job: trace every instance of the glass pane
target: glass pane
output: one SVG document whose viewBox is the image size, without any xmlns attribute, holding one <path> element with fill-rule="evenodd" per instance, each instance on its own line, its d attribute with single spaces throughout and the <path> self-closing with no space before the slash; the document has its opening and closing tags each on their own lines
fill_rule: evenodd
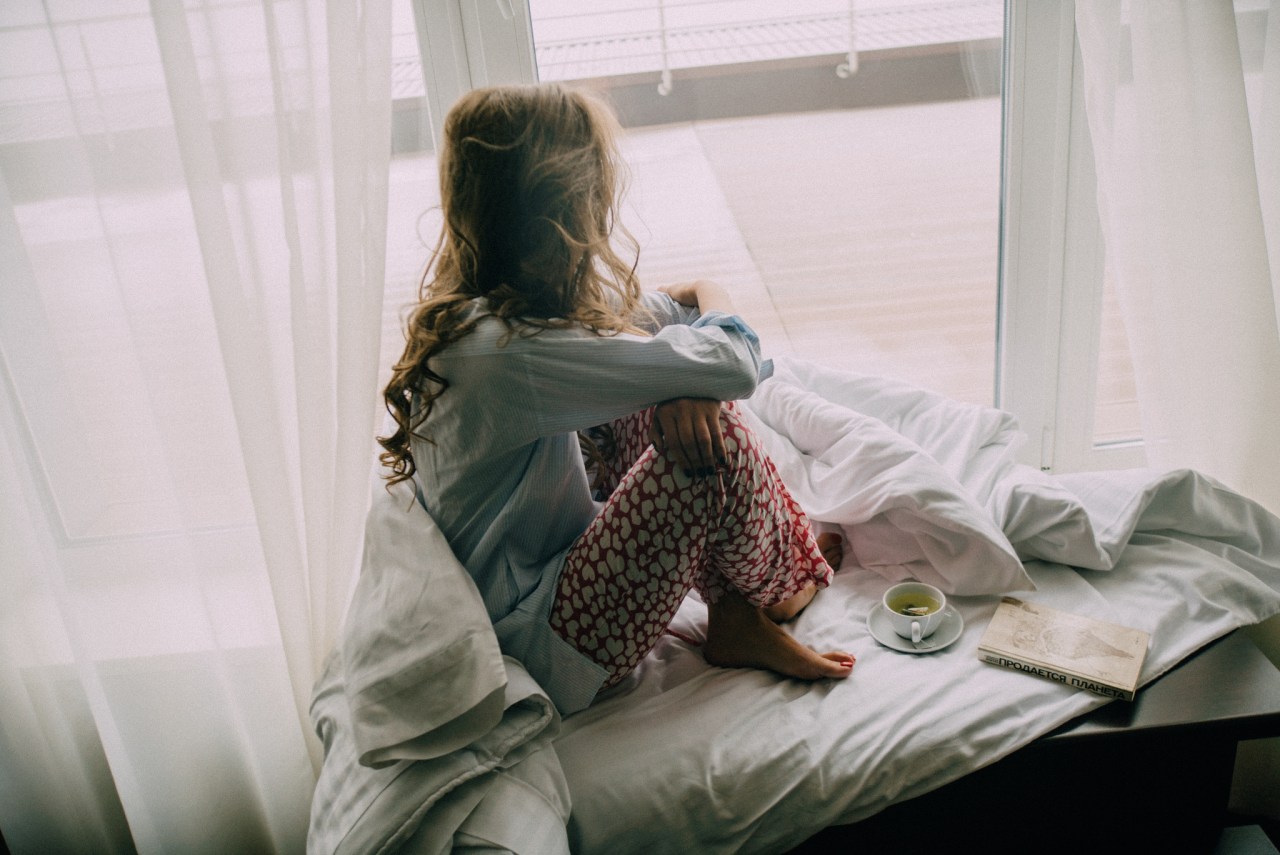
<svg viewBox="0 0 1280 855">
<path fill-rule="evenodd" d="M 1112 275 L 1105 275 L 1099 342 L 1093 442 L 1095 446 L 1132 442 L 1141 438 L 1141 422 L 1129 343 Z"/>
<path fill-rule="evenodd" d="M 625 220 L 641 244 L 639 271 L 647 286 L 694 278 L 714 278 L 732 289 L 740 311 L 759 330 L 768 355 L 791 354 L 851 370 L 902 377 L 963 400 L 990 405 L 993 397 L 1000 150 L 999 74 L 1003 12 L 1001 0 L 912 3 L 889 0 L 805 0 L 788 4 L 711 0 L 614 0 L 586 5 L 569 0 L 530 0 L 540 78 L 569 80 L 601 90 L 611 99 L 627 129 L 623 150 L 633 170 Z M 856 66 L 850 75 L 850 37 L 857 49 Z"/>
</svg>

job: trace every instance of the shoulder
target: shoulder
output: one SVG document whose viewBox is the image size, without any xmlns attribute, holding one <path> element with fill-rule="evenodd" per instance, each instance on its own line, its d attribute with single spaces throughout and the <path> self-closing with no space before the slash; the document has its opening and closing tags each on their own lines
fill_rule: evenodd
<svg viewBox="0 0 1280 855">
<path fill-rule="evenodd" d="M 467 382 L 468 378 L 484 380 L 486 384 L 512 382 L 535 375 L 558 374 L 584 363 L 614 361 L 618 340 L 635 336 L 603 336 L 577 325 L 544 327 L 505 321 L 489 314 L 478 319 L 471 332 L 432 357 L 433 368 L 452 382 Z"/>
<path fill-rule="evenodd" d="M 486 353 L 505 354 L 520 354 L 544 349 L 548 345 L 557 342 L 591 340 L 603 337 L 577 324 L 537 325 L 516 320 L 508 321 L 493 315 L 484 315 L 477 318 L 474 328 L 469 334 L 451 345 L 445 352 L 457 355 Z"/>
</svg>

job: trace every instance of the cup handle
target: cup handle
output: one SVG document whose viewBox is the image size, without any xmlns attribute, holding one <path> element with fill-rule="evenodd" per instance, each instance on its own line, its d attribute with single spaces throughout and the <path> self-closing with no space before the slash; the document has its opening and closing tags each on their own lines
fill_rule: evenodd
<svg viewBox="0 0 1280 855">
<path fill-rule="evenodd" d="M 912 642 L 917 644 L 921 642 L 922 638 L 922 624 L 918 621 L 912 621 L 911 628 L 911 634 Z"/>
</svg>

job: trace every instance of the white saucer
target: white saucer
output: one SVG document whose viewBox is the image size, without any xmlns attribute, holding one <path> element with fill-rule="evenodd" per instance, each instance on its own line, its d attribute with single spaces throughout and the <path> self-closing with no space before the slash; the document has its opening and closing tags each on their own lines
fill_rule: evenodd
<svg viewBox="0 0 1280 855">
<path fill-rule="evenodd" d="M 882 605 L 878 604 L 869 613 L 867 621 L 868 629 L 873 637 L 882 645 L 901 652 L 912 653 L 931 653 L 940 651 L 955 642 L 962 634 L 964 627 L 963 619 L 950 604 L 944 610 L 942 622 L 934 632 L 917 647 L 909 640 L 898 635 L 893 629 Z"/>
</svg>

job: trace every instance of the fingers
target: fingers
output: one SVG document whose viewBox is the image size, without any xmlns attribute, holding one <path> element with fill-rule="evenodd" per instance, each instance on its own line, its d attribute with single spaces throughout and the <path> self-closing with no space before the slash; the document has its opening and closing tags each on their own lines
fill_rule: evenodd
<svg viewBox="0 0 1280 855">
<path fill-rule="evenodd" d="M 681 282 L 660 286 L 657 290 L 666 294 L 679 304 L 687 306 L 696 306 L 696 290 L 693 283 L 689 282 Z"/>
<path fill-rule="evenodd" d="M 655 447 L 669 456 L 691 477 L 704 477 L 712 475 L 725 464 L 727 458 L 720 420 L 720 402 L 708 399 L 676 399 L 661 404 L 656 408 L 650 435 Z"/>
<path fill-rule="evenodd" d="M 661 408 L 655 408 L 655 413 L 650 425 L 649 432 L 649 441 L 658 451 L 664 453 L 667 451 L 664 433 L 660 424 Z"/>
<path fill-rule="evenodd" d="M 705 474 L 706 465 L 700 450 L 701 436 L 705 436 L 705 428 L 699 424 L 695 414 L 690 407 L 677 405 L 673 402 L 673 406 L 665 408 L 661 418 L 655 418 L 655 422 L 659 423 L 663 444 L 663 449 L 689 476 L 700 476 Z"/>
<path fill-rule="evenodd" d="M 712 431 L 700 414 L 695 414 L 688 425 L 692 441 L 692 447 L 686 449 L 692 469 L 697 476 L 704 477 L 714 473 L 716 467 L 714 455 L 712 450 L 711 435 Z"/>
<path fill-rule="evenodd" d="M 710 441 L 711 463 L 717 470 L 722 470 L 728 467 L 728 457 L 720 415 L 722 407 L 718 401 L 711 422 Z"/>
</svg>

